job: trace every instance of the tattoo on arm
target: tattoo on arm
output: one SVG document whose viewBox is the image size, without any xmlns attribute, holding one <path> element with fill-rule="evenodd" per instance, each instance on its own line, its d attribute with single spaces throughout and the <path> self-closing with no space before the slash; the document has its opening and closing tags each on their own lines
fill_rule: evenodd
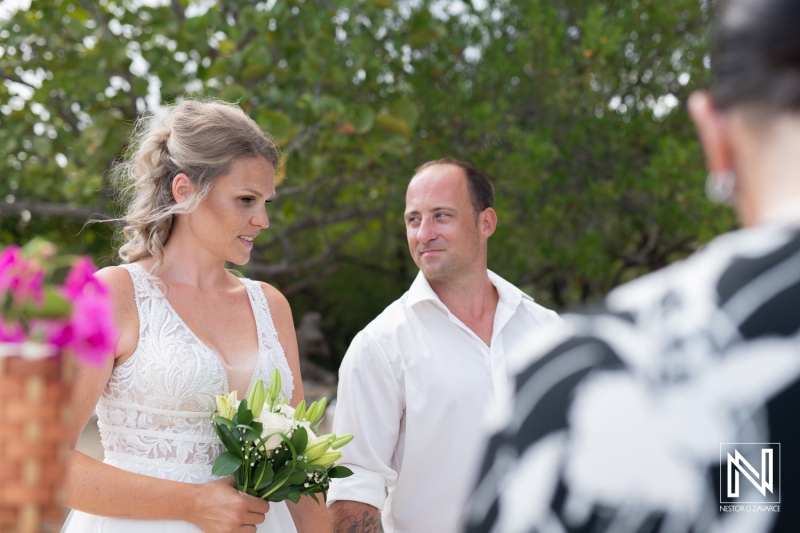
<svg viewBox="0 0 800 533">
<path fill-rule="evenodd" d="M 338 522 L 335 526 L 334 533 L 383 533 L 383 529 L 380 520 L 380 516 L 370 512 L 364 511 L 360 519 L 354 514 L 345 517 Z"/>
</svg>

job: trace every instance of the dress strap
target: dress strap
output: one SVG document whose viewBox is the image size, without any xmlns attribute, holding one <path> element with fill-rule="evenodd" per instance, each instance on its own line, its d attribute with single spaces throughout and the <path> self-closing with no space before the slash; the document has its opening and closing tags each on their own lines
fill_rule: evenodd
<svg viewBox="0 0 800 533">
<path fill-rule="evenodd" d="M 256 369 L 256 374 L 263 376 L 266 382 L 277 367 L 281 374 L 281 394 L 291 400 L 294 386 L 291 371 L 277 333 L 267 299 L 259 282 L 242 277 L 242 282 L 246 287 L 254 313 L 261 347 L 267 351 L 266 362 L 259 358 L 259 364 Z"/>
<path fill-rule="evenodd" d="M 242 278 L 241 281 L 245 286 L 252 305 L 253 307 L 259 332 L 265 333 L 267 338 L 273 338 L 277 340 L 277 331 L 275 327 L 266 297 L 263 290 L 258 282 L 247 278 Z"/>
<path fill-rule="evenodd" d="M 130 264 L 122 264 L 121 267 L 128 271 L 131 277 L 134 289 L 134 296 L 139 318 L 139 330 L 141 334 L 150 316 L 150 306 L 148 304 L 154 296 L 151 284 L 147 279 L 147 271 L 140 265 L 134 263 Z"/>
</svg>

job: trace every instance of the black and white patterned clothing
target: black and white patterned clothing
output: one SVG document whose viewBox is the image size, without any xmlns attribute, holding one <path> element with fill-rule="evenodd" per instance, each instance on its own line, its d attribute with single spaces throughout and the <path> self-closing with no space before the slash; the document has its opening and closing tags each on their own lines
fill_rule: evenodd
<svg viewBox="0 0 800 533">
<path fill-rule="evenodd" d="M 602 312 L 567 316 L 565 325 L 513 361 L 516 372 L 513 401 L 497 416 L 497 429 L 491 440 L 467 514 L 468 532 L 585 532 L 599 533 L 800 532 L 800 229 L 765 225 L 727 234 L 688 259 L 616 289 L 606 298 Z M 781 511 L 725 510 L 721 504 L 721 443 L 780 443 Z M 756 489 L 742 478 L 741 486 L 751 493 Z"/>
</svg>

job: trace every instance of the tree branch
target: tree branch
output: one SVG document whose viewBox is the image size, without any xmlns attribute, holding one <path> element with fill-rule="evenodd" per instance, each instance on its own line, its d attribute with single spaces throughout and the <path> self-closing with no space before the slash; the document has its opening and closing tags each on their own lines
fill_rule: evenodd
<svg viewBox="0 0 800 533">
<path fill-rule="evenodd" d="M 37 88 L 29 83 L 26 82 L 17 76 L 4 71 L 0 71 L 0 78 L 16 83 L 24 85 L 32 89 L 36 90 Z"/>
<path fill-rule="evenodd" d="M 186 17 L 185 12 L 180 0 L 171 0 L 171 4 L 173 11 L 180 22 L 183 23 Z"/>
<path fill-rule="evenodd" d="M 77 119 L 72 112 L 66 109 L 63 105 L 63 100 L 56 98 L 50 98 L 48 101 L 50 105 L 54 107 L 62 118 L 70 128 L 73 134 L 77 137 L 80 133 L 80 130 Z"/>
<path fill-rule="evenodd" d="M 371 263 L 360 258 L 349 254 L 340 254 L 340 258 L 348 263 L 362 268 L 369 271 L 374 272 L 380 275 L 385 276 L 391 279 L 395 279 L 397 275 L 396 271 L 378 264 Z"/>
<path fill-rule="evenodd" d="M 93 220 L 112 220 L 114 217 L 100 210 L 90 208 L 82 206 L 73 206 L 50 202 L 40 202 L 36 201 L 24 202 L 16 201 L 12 203 L 0 201 L 0 217 L 9 214 L 17 214 L 27 211 L 33 215 L 62 217 L 82 220 L 86 221 Z"/>
<path fill-rule="evenodd" d="M 103 29 L 104 34 L 106 38 L 113 42 L 118 39 L 109 28 L 107 19 L 96 9 L 95 4 L 92 0 L 83 0 L 82 3 L 85 9 L 89 12 L 96 22 L 100 23 Z"/>
<path fill-rule="evenodd" d="M 332 254 L 332 250 L 298 263 L 292 263 L 284 260 L 276 264 L 263 264 L 253 263 L 247 268 L 248 276 L 255 274 L 259 276 L 267 278 L 273 276 L 284 274 L 295 273 L 315 267 L 325 263 L 329 261 Z"/>
<path fill-rule="evenodd" d="M 344 244 L 346 244 L 354 235 L 363 230 L 362 226 L 359 226 L 342 235 L 335 243 L 325 246 L 324 250 L 316 256 L 301 262 L 293 263 L 285 259 L 279 263 L 275 264 L 263 264 L 253 263 L 247 268 L 248 275 L 255 274 L 265 277 L 269 277 L 277 275 L 301 272 L 331 262 L 332 258 Z"/>
<path fill-rule="evenodd" d="M 319 228 L 337 223 L 355 219 L 361 219 L 368 220 L 386 213 L 386 207 L 382 207 L 367 211 L 363 211 L 357 207 L 356 208 L 323 218 L 310 217 L 287 226 L 282 232 L 287 235 L 293 234 L 303 230 L 315 227 Z"/>
<path fill-rule="evenodd" d="M 307 288 L 330 276 L 338 270 L 338 265 L 333 264 L 325 268 L 320 272 L 315 272 L 312 274 L 285 287 L 281 287 L 281 291 L 284 296 L 288 296 Z"/>
<path fill-rule="evenodd" d="M 287 155 L 299 149 L 321 128 L 321 123 L 317 123 L 307 127 L 301 127 L 301 130 L 297 133 L 284 151 Z"/>
<path fill-rule="evenodd" d="M 257 34 L 255 30 L 251 28 L 247 32 L 243 37 L 237 44 L 237 49 L 241 50 L 247 46 L 253 39 Z"/>
</svg>

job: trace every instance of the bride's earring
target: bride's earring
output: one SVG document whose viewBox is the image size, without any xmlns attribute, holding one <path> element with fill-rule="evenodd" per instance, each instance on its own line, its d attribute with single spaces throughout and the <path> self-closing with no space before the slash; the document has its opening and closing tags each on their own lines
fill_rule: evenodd
<svg viewBox="0 0 800 533">
<path fill-rule="evenodd" d="M 706 195 L 712 202 L 720 204 L 727 204 L 732 205 L 734 201 L 734 190 L 736 182 L 736 176 L 732 170 L 726 170 L 722 171 L 712 172 L 708 174 L 705 186 Z"/>
</svg>

